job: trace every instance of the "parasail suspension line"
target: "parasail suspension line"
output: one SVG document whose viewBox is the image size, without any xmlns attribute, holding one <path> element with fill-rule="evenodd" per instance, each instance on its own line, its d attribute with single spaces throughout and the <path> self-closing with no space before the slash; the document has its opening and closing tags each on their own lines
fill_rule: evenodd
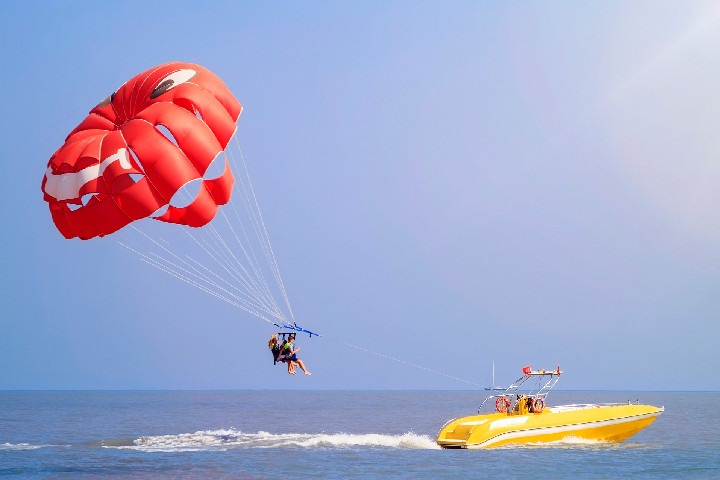
<svg viewBox="0 0 720 480">
<path fill-rule="evenodd" d="M 294 315 L 287 294 L 278 266 L 267 231 L 252 184 L 243 154 L 236 136 L 235 137 L 235 142 L 239 152 L 245 174 L 255 207 L 260 224 L 262 227 L 263 237 L 267 246 L 266 256 L 269 252 L 269 256 L 268 260 L 276 277 L 276 280 L 280 289 L 291 317 L 294 319 Z M 236 163 L 231 151 L 230 156 L 233 163 Z M 245 191 L 247 198 L 247 190 L 246 192 L 243 182 L 243 188 Z"/>
</svg>

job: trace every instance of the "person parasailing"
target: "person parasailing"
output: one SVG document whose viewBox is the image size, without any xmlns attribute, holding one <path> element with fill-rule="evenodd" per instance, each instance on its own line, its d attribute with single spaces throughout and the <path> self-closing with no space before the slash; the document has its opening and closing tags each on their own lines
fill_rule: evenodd
<svg viewBox="0 0 720 480">
<path fill-rule="evenodd" d="M 282 345 L 278 340 L 278 334 L 272 334 L 270 339 L 268 343 L 269 348 L 273 355 L 275 365 L 278 362 L 287 363 L 288 367 L 288 373 L 295 375 L 295 369 L 294 367 L 298 365 L 291 360 L 289 350 L 285 348 L 285 341 L 282 342 Z"/>
<path fill-rule="evenodd" d="M 272 334 L 270 339 L 268 343 L 268 346 L 271 351 L 273 355 L 274 361 L 274 365 L 279 361 L 280 351 L 280 346 L 278 342 L 278 334 Z"/>
<path fill-rule="evenodd" d="M 283 346 L 282 350 L 290 355 L 289 360 L 292 364 L 297 364 L 303 371 L 307 376 L 312 374 L 306 368 L 302 360 L 298 359 L 296 354 L 299 350 L 299 347 L 295 348 L 294 340 L 295 340 L 294 334 L 290 334 L 287 341 Z"/>
<path fill-rule="evenodd" d="M 305 366 L 303 361 L 297 358 L 297 352 L 300 349 L 295 347 L 296 332 L 308 333 L 311 338 L 314 336 L 322 336 L 317 333 L 305 329 L 299 326 L 294 321 L 292 324 L 284 322 L 281 324 L 275 323 L 274 325 L 283 329 L 291 330 L 272 334 L 268 344 L 273 354 L 275 364 L 279 361 L 288 363 L 288 374 L 296 374 L 295 367 L 300 367 L 306 375 L 312 375 Z"/>
</svg>

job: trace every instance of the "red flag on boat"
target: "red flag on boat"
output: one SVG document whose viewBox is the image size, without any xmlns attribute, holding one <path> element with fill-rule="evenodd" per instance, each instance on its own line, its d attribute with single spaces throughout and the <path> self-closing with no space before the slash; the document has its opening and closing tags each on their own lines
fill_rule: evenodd
<svg viewBox="0 0 720 480">
<path fill-rule="evenodd" d="M 532 370 L 530 364 L 522 369 L 523 374 L 530 374 Z"/>
</svg>

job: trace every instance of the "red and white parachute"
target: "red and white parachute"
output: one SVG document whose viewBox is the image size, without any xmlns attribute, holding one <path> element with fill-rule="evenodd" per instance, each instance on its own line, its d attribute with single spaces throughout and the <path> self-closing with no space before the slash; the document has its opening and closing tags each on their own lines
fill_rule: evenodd
<svg viewBox="0 0 720 480">
<path fill-rule="evenodd" d="M 113 234 L 118 244 L 139 255 L 141 260 L 181 280 L 272 323 L 292 324 L 293 315 L 252 186 L 237 142 L 242 169 L 228 145 L 236 131 L 236 122 L 243 108 L 223 82 L 208 70 L 196 64 L 173 62 L 150 69 L 132 78 L 92 109 L 89 114 L 67 137 L 64 143 L 51 157 L 42 180 L 42 190 L 57 229 L 68 239 L 76 237 L 84 240 Z M 148 217 L 187 227 L 159 233 L 144 219 Z M 220 210 L 220 222 L 211 222 Z M 275 299 L 282 295 L 285 307 Z M 228 212 L 218 209 L 225 204 Z"/>
<path fill-rule="evenodd" d="M 155 67 L 132 78 L 90 111 L 89 115 L 68 135 L 64 143 L 50 159 L 42 183 L 42 189 L 56 227 L 67 238 L 88 239 L 113 233 L 132 222 L 152 215 L 167 205 L 167 210 L 155 218 L 162 221 L 198 227 L 207 224 L 216 214 L 218 205 L 226 204 L 230 199 L 234 178 L 226 160 L 224 172 L 218 178 L 204 179 L 208 167 L 225 148 L 235 132 L 242 107 L 219 78 L 200 65 L 174 62 Z M 180 188 L 192 181 L 202 179 L 202 187 L 193 202 L 183 208 L 168 206 L 170 201 Z"/>
</svg>

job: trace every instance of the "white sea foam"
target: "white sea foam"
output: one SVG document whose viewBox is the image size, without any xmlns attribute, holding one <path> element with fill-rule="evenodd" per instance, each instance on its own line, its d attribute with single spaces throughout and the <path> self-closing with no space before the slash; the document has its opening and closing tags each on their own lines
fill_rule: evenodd
<svg viewBox="0 0 720 480">
<path fill-rule="evenodd" d="M 571 435 L 563 438 L 563 439 L 553 442 L 548 442 L 547 445 L 567 444 L 574 445 L 595 445 L 611 443 L 605 440 L 594 439 L 585 439 Z"/>
<path fill-rule="evenodd" d="M 0 450 L 31 450 L 43 448 L 51 446 L 52 445 L 33 445 L 26 443 L 13 444 L 9 443 L 0 444 Z"/>
<path fill-rule="evenodd" d="M 560 440 L 549 442 L 543 442 L 519 444 L 513 444 L 505 445 L 504 447 L 516 448 L 520 447 L 545 448 L 575 448 L 579 446 L 601 446 L 614 445 L 614 443 L 603 440 L 597 440 L 580 438 L 573 435 L 569 435 Z"/>
<path fill-rule="evenodd" d="M 273 434 L 262 431 L 255 433 L 243 433 L 234 429 L 224 430 L 200 431 L 191 433 L 141 437 L 135 440 L 132 445 L 112 446 L 105 445 L 105 448 L 130 449 L 145 451 L 167 452 L 241 449 L 264 448 L 304 448 L 308 449 L 325 448 L 350 448 L 361 447 L 399 449 L 439 449 L 437 445 L 430 437 L 409 432 L 401 435 L 367 434 Z"/>
</svg>

